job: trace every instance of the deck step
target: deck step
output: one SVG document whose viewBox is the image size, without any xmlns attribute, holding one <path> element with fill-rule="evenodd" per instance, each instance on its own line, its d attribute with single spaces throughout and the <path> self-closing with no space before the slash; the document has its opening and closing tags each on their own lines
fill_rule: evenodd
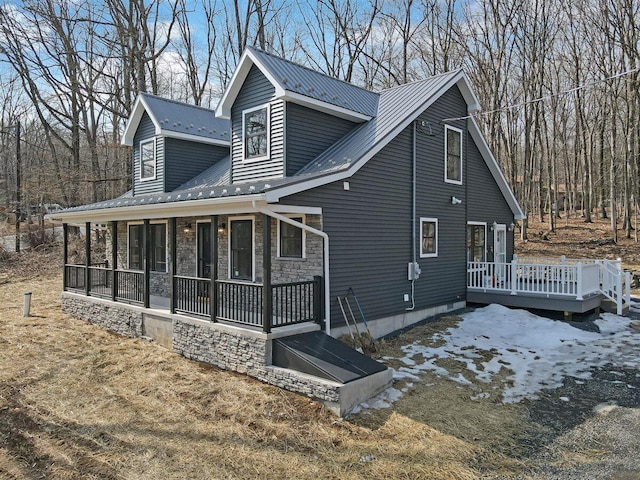
<svg viewBox="0 0 640 480">
<path fill-rule="evenodd" d="M 273 343 L 273 354 L 272 361 L 275 366 L 287 368 L 344 384 L 388 369 L 388 367 L 360 353 L 341 342 L 321 332 L 316 331 L 275 339 Z"/>
<path fill-rule="evenodd" d="M 600 306 L 601 309 L 607 312 L 617 314 L 617 307 L 616 303 L 608 299 L 603 299 Z M 627 316 L 630 308 L 628 304 L 624 304 L 622 310 L 622 316 Z"/>
</svg>

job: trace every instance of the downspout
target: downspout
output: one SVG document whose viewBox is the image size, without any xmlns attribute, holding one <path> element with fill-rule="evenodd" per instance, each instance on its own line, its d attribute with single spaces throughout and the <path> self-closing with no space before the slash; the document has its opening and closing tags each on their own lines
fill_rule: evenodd
<svg viewBox="0 0 640 480">
<path fill-rule="evenodd" d="M 327 233 L 309 226 L 303 223 L 299 222 L 275 212 L 264 206 L 258 206 L 256 201 L 252 200 L 252 205 L 255 210 L 266 215 L 311 233 L 319 236 L 323 238 L 324 259 L 324 280 L 325 306 L 324 310 L 325 314 L 325 334 L 330 335 L 331 326 L 330 323 L 330 293 L 329 288 L 330 284 L 329 279 L 329 238 Z"/>
<path fill-rule="evenodd" d="M 416 212 L 416 173 L 417 153 L 416 132 L 417 132 L 415 120 L 412 124 L 412 240 L 411 238 L 412 246 L 412 261 L 414 265 L 417 263 L 417 254 L 416 241 L 417 235 Z M 415 274 L 411 282 L 411 297 L 412 305 L 405 310 L 407 311 L 411 311 L 415 309 Z"/>
</svg>

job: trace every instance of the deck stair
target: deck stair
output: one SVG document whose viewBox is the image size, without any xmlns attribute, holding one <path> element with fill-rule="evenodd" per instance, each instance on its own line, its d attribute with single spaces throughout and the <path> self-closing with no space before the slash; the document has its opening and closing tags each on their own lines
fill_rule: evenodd
<svg viewBox="0 0 640 480">
<path fill-rule="evenodd" d="M 556 258 L 520 257 L 514 255 L 513 261 L 507 263 L 493 262 L 468 262 L 467 301 L 478 303 L 500 303 L 504 305 L 528 308 L 540 308 L 570 312 L 585 312 L 594 308 L 601 308 L 619 315 L 625 315 L 629 312 L 631 275 L 623 270 L 621 260 L 569 259 L 565 257 Z"/>
</svg>

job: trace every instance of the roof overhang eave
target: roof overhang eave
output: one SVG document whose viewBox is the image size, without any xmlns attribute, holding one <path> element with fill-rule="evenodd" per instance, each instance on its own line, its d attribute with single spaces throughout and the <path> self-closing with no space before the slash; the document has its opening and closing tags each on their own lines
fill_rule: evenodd
<svg viewBox="0 0 640 480">
<path fill-rule="evenodd" d="M 265 201 L 265 194 L 254 194 L 229 197 L 225 197 L 154 204 L 140 205 L 131 205 L 100 209 L 62 212 L 49 214 L 45 217 L 51 221 L 61 223 L 81 223 L 85 222 L 98 223 L 104 223 L 109 221 L 132 220 L 178 217 L 188 217 L 249 211 L 253 211 L 252 202 Z"/>
</svg>

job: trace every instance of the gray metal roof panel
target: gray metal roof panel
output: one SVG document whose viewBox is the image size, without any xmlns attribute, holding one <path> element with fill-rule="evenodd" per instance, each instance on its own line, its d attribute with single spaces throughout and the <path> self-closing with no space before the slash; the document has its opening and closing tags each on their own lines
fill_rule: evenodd
<svg viewBox="0 0 640 480">
<path fill-rule="evenodd" d="M 227 156 L 198 175 L 175 189 L 176 191 L 219 186 L 230 184 L 230 156 Z"/>
<path fill-rule="evenodd" d="M 329 148 L 306 166 L 299 171 L 298 175 L 319 174 L 327 173 L 348 168 L 360 160 L 370 151 L 381 144 L 402 122 L 421 112 L 427 102 L 441 92 L 442 88 L 448 85 L 455 76 L 459 75 L 460 71 L 453 71 L 424 80 L 403 85 L 382 91 L 380 97 L 377 116 L 368 122 L 359 126 Z"/>
<path fill-rule="evenodd" d="M 248 47 L 256 56 L 260 62 L 283 87 L 286 91 L 298 94 L 320 101 L 370 116 L 375 117 L 378 105 L 378 93 L 373 92 L 344 81 L 328 76 L 322 73 L 278 57 L 253 47 Z"/>
<path fill-rule="evenodd" d="M 212 140 L 230 142 L 230 121 L 215 117 L 215 111 L 205 108 L 159 97 L 146 93 L 140 93 L 151 114 L 160 124 L 161 129 L 170 132 L 181 134 L 192 135 Z"/>
</svg>

